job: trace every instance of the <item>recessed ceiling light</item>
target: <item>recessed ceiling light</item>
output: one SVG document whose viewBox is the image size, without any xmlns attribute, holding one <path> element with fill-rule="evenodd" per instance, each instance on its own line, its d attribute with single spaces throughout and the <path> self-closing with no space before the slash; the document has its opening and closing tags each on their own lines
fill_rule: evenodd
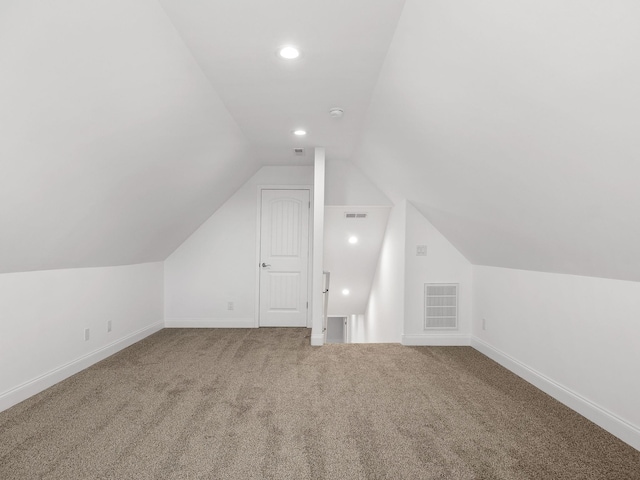
<svg viewBox="0 0 640 480">
<path fill-rule="evenodd" d="M 304 136 L 308 133 L 305 130 L 301 129 L 297 129 L 293 131 L 293 134 L 297 136 Z"/>
<path fill-rule="evenodd" d="M 352 244 L 356 244 L 358 242 L 358 238 L 355 236 L 351 236 L 348 240 L 349 243 Z"/>
<path fill-rule="evenodd" d="M 289 59 L 294 59 L 299 57 L 300 53 L 300 52 L 296 47 L 290 46 L 284 46 L 279 49 L 279 54 L 282 58 Z"/>
<path fill-rule="evenodd" d="M 342 290 L 342 294 L 346 296 L 349 295 L 350 291 L 349 290 L 345 288 L 345 289 Z"/>
</svg>

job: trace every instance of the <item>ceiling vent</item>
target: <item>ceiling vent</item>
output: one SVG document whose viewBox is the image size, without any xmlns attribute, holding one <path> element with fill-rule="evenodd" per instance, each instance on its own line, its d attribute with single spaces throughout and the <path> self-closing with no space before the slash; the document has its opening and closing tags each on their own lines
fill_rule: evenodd
<svg viewBox="0 0 640 480">
<path fill-rule="evenodd" d="M 368 213 L 345 213 L 345 218 L 350 219 L 363 219 L 367 218 Z"/>
<path fill-rule="evenodd" d="M 304 156 L 305 152 L 305 150 L 304 148 L 300 148 L 298 147 L 293 149 L 295 155 L 300 156 Z"/>
<path fill-rule="evenodd" d="M 425 330 L 452 330 L 458 328 L 458 284 L 437 284 L 427 283 L 425 286 L 425 321 L 424 326 Z"/>
<path fill-rule="evenodd" d="M 329 114 L 331 118 L 337 118 L 335 119 L 342 118 L 344 115 L 344 111 L 342 108 L 338 107 L 334 107 L 329 110 Z"/>
</svg>

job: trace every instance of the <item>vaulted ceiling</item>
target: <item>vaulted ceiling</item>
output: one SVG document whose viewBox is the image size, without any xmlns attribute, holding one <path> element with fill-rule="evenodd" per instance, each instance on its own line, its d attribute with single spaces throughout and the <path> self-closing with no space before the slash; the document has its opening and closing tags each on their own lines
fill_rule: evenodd
<svg viewBox="0 0 640 480">
<path fill-rule="evenodd" d="M 312 146 L 326 146 L 328 159 L 353 162 L 393 201 L 408 198 L 472 263 L 616 278 L 640 280 L 640 32 L 640 4 L 630 0 L 558 0 L 476 2 L 471 0 L 271 0 L 60 0 L 4 0 L 0 5 L 0 272 L 123 264 L 164 259 L 263 164 L 310 164 Z M 292 63 L 276 57 L 276 48 L 289 42 L 299 46 L 303 55 Z M 327 116 L 334 105 L 346 110 L 340 121 Z M 309 134 L 296 140 L 290 132 L 302 126 Z M 296 146 L 307 147 L 306 158 L 291 154 Z"/>
<path fill-rule="evenodd" d="M 360 138 L 361 128 L 377 78 L 405 0 L 325 0 L 321 1 L 279 0 L 229 0 L 221 1 L 199 0 L 159 0 L 205 74 L 254 148 L 254 153 L 262 164 L 300 163 L 292 151 L 294 146 L 306 147 L 309 161 L 312 157 L 311 148 L 324 145 L 332 159 L 349 160 Z M 302 55 L 294 61 L 282 59 L 277 54 L 279 46 L 293 44 L 299 47 Z M 335 106 L 343 108 L 347 114 L 340 120 L 330 118 L 328 111 Z M 302 127 L 308 132 L 304 139 L 293 139 L 291 131 Z"/>
<path fill-rule="evenodd" d="M 394 201 L 406 197 L 474 264 L 635 280 L 640 280 L 640 27 L 640 4 L 631 0 L 596 1 L 554 0 L 477 2 L 473 0 L 407 1 L 374 93 L 360 147 L 354 161 Z"/>
<path fill-rule="evenodd" d="M 0 2 L 0 272 L 127 264 L 164 259 L 259 167 L 246 138 L 156 0 L 64 0 L 60 2 L 17 0 Z"/>
</svg>

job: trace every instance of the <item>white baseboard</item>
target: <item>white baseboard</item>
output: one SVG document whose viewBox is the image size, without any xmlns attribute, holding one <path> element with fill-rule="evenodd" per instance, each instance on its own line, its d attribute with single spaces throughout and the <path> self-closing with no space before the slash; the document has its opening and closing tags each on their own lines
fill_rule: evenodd
<svg viewBox="0 0 640 480">
<path fill-rule="evenodd" d="M 254 318 L 230 318 L 226 319 L 222 318 L 199 318 L 177 317 L 166 318 L 164 324 L 165 328 L 255 328 L 256 326 Z"/>
<path fill-rule="evenodd" d="M 542 374 L 478 338 L 471 337 L 471 346 L 554 398 L 585 417 L 636 449 L 640 451 L 640 428 L 626 421 L 605 409 Z"/>
<path fill-rule="evenodd" d="M 471 338 L 470 335 L 458 334 L 403 334 L 401 341 L 402 345 L 409 346 L 469 346 Z"/>
<path fill-rule="evenodd" d="M 77 373 L 131 345 L 157 332 L 163 328 L 163 322 L 158 323 L 145 327 L 99 349 L 87 354 L 31 380 L 0 394 L 0 412 L 11 407 Z"/>
<path fill-rule="evenodd" d="M 320 333 L 321 334 L 312 334 L 311 336 L 311 340 L 310 342 L 311 346 L 320 346 L 324 345 L 324 334 Z"/>
</svg>

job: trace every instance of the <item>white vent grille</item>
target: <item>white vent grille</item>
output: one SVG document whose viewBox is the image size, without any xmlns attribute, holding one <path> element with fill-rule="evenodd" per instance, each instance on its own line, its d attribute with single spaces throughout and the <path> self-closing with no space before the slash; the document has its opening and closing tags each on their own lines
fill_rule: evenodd
<svg viewBox="0 0 640 480">
<path fill-rule="evenodd" d="M 293 150 L 295 155 L 299 156 L 303 156 L 305 153 L 305 152 L 304 148 L 294 148 Z"/>
<path fill-rule="evenodd" d="M 368 213 L 345 213 L 345 218 L 350 219 L 362 219 L 367 218 Z"/>
<path fill-rule="evenodd" d="M 458 329 L 458 284 L 425 284 L 425 322 L 424 326 L 425 330 L 433 330 L 437 329 L 444 330 Z"/>
</svg>

